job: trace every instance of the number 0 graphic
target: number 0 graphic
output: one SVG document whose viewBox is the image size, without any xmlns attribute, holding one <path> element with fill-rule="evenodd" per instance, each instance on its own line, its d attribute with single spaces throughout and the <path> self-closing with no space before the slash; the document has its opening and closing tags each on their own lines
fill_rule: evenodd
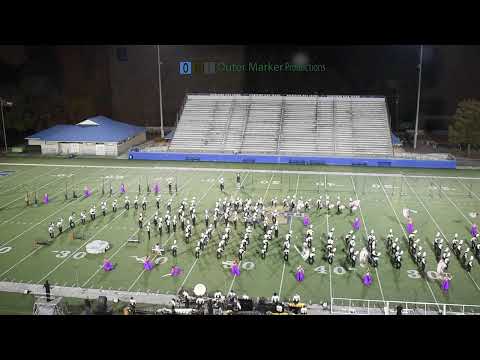
<svg viewBox="0 0 480 360">
<path fill-rule="evenodd" d="M 190 62 L 180 62 L 180 74 L 183 75 L 191 75 L 192 73 L 192 63 Z"/>
</svg>

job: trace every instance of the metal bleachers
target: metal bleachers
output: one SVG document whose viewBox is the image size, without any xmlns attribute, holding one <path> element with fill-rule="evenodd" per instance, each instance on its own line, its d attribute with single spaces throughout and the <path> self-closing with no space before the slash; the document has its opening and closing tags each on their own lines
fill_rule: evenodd
<svg viewBox="0 0 480 360">
<path fill-rule="evenodd" d="M 253 95 L 251 99 L 248 119 L 243 136 L 240 152 L 245 153 L 269 153 L 276 152 L 277 148 L 277 140 L 280 123 L 280 119 L 282 96 L 271 96 L 267 97 Z"/>
<path fill-rule="evenodd" d="M 252 154 L 264 153 L 268 154 L 297 155 L 391 156 L 393 152 L 391 140 L 387 107 L 384 97 L 331 96 L 263 95 L 188 95 L 180 120 L 170 147 L 170 151 L 201 151 L 214 153 L 233 152 Z"/>
</svg>

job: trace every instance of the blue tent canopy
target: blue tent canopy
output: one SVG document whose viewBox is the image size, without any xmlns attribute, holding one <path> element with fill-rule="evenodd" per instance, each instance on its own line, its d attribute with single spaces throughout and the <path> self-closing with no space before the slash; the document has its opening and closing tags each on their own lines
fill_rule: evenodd
<svg viewBox="0 0 480 360">
<path fill-rule="evenodd" d="M 144 127 L 135 126 L 125 123 L 119 122 L 103 116 L 95 116 L 75 125 L 57 125 L 45 130 L 35 133 L 25 139 L 37 139 L 47 141 L 76 142 L 119 142 L 135 136 L 138 134 L 146 131 Z"/>
</svg>

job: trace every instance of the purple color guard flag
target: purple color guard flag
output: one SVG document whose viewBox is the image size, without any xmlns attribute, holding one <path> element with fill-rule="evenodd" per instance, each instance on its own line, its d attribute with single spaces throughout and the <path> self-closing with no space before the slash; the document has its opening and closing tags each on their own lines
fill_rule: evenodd
<svg viewBox="0 0 480 360">
<path fill-rule="evenodd" d="M 160 187 L 159 187 L 158 183 L 155 183 L 154 189 L 154 193 L 157 195 L 160 191 Z"/>
<path fill-rule="evenodd" d="M 414 226 L 412 221 L 410 220 L 407 224 L 407 233 L 410 234 L 414 232 Z"/>
<path fill-rule="evenodd" d="M 470 232 L 473 238 L 474 237 L 478 234 L 478 228 L 477 224 L 472 224 Z"/>
<path fill-rule="evenodd" d="M 240 270 L 239 266 L 236 262 L 232 265 L 231 270 L 231 272 L 233 276 L 237 277 L 240 276 Z"/>
<path fill-rule="evenodd" d="M 365 286 L 370 287 L 373 281 L 373 279 L 369 272 L 368 272 L 363 276 L 362 281 Z"/>
<path fill-rule="evenodd" d="M 44 204 L 48 204 L 49 202 L 49 198 L 47 193 L 45 193 L 43 200 Z"/>
<path fill-rule="evenodd" d="M 124 194 L 126 192 L 125 187 L 126 186 L 122 183 L 120 187 L 120 193 Z"/>
<path fill-rule="evenodd" d="M 143 264 L 144 270 L 147 271 L 151 271 L 153 268 L 153 263 L 148 259 L 146 259 Z"/>
<path fill-rule="evenodd" d="M 103 265 L 103 270 L 107 272 L 113 270 L 113 265 L 109 260 L 105 259 Z"/>
<path fill-rule="evenodd" d="M 295 277 L 298 282 L 302 282 L 304 279 L 304 269 L 300 267 L 297 270 Z"/>
<path fill-rule="evenodd" d="M 449 286 L 449 281 L 450 281 L 448 277 L 444 277 L 442 281 L 442 290 L 446 293 L 448 292 Z"/>
<path fill-rule="evenodd" d="M 182 269 L 176 265 L 171 268 L 171 270 L 170 275 L 174 277 L 180 276 L 181 272 L 182 274 Z"/>
<path fill-rule="evenodd" d="M 308 216 L 309 215 L 305 215 L 303 219 L 303 222 L 305 227 L 310 225 L 310 220 Z"/>
<path fill-rule="evenodd" d="M 85 197 L 89 197 L 92 193 L 91 192 L 88 188 L 89 187 L 85 187 L 84 191 L 84 195 Z"/>
<path fill-rule="evenodd" d="M 359 231 L 360 229 L 360 220 L 357 216 L 357 219 L 356 217 L 352 225 L 352 226 L 355 231 Z"/>
</svg>

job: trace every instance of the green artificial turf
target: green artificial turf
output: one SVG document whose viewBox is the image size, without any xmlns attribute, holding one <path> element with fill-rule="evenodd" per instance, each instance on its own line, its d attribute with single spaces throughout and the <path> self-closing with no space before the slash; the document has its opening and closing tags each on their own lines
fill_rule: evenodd
<svg viewBox="0 0 480 360">
<path fill-rule="evenodd" d="M 467 273 L 453 254 L 449 271 L 453 277 L 448 295 L 442 292 L 436 274 L 436 263 L 433 251 L 433 237 L 440 230 L 450 241 L 456 232 L 470 244 L 469 227 L 476 219 L 469 217 L 470 212 L 480 210 L 480 171 L 427 170 L 306 166 L 246 165 L 84 159 L 16 158 L 2 158 L 0 172 L 12 171 L 9 176 L 0 176 L 0 281 L 7 281 L 42 284 L 47 278 L 52 285 L 150 292 L 173 294 L 183 287 L 190 290 L 198 283 L 205 284 L 209 292 L 234 290 L 237 294 L 247 293 L 250 297 L 269 297 L 276 291 L 285 300 L 298 293 L 304 302 L 330 303 L 331 298 L 375 300 L 371 306 L 381 306 L 387 301 L 400 301 L 480 305 L 480 269 L 477 259 L 471 272 Z M 241 276 L 233 278 L 227 262 L 235 259 L 244 229 L 241 221 L 232 235 L 223 258 L 216 259 L 216 248 L 224 227 L 220 221 L 215 236 L 197 261 L 194 256 L 195 245 L 204 227 L 204 208 L 213 210 L 216 199 L 226 196 L 264 198 L 268 207 L 271 197 L 276 196 L 280 205 L 284 197 L 295 194 L 306 199 L 311 198 L 313 207 L 318 196 L 328 194 L 334 202 L 339 195 L 345 205 L 349 197 L 361 199 L 361 212 L 326 215 L 326 210 L 310 210 L 309 215 L 314 227 L 314 245 L 318 251 L 314 265 L 307 264 L 295 249 L 294 244 L 301 250 L 305 230 L 302 217 L 291 217 L 288 223 L 280 225 L 280 237 L 272 242 L 265 261 L 259 256 L 263 230 L 258 226 L 241 264 Z M 149 241 L 145 231 L 137 232 L 138 211 L 133 209 L 133 200 L 141 184 L 140 200 L 146 192 L 146 184 L 160 184 L 162 195 L 161 214 L 165 214 L 165 203 L 170 197 L 166 183 L 168 176 L 177 181 L 179 193 L 173 196 L 173 211 L 175 215 L 181 199 L 197 197 L 197 222 L 190 244 L 185 243 L 179 222 L 176 233 L 169 236 L 165 229 L 161 238 L 154 229 Z M 370 289 L 362 285 L 361 277 L 368 269 L 358 266 L 352 270 L 346 262 L 343 237 L 355 217 L 362 218 L 362 227 L 357 234 L 357 250 L 366 245 L 366 231 L 375 230 L 381 255 L 378 270 L 372 269 L 373 283 Z M 48 240 L 48 224 L 62 216 L 67 224 L 69 215 L 74 211 L 78 220 L 81 209 L 88 211 L 92 203 L 97 205 L 97 219 L 84 225 L 78 224 L 75 230 L 76 238 L 72 240 L 68 228 L 48 246 L 35 246 L 35 242 Z M 404 232 L 406 220 L 402 214 L 403 207 L 417 211 L 413 218 L 421 244 L 427 253 L 427 275 L 421 275 L 408 253 Z M 146 272 L 136 258 L 150 254 L 155 243 L 160 242 L 168 247 L 177 239 L 178 255 L 175 259 L 169 251 L 152 271 Z M 224 172 L 226 195 L 220 192 L 217 180 L 223 172 L 152 168 L 156 166 L 218 168 L 242 168 L 243 190 L 236 191 L 234 172 Z M 386 252 L 385 237 L 390 227 L 400 240 L 404 255 L 401 270 L 394 269 Z M 107 240 L 112 248 L 105 254 L 115 265 L 115 270 L 107 273 L 100 269 L 105 256 L 86 254 L 84 246 L 91 240 Z M 322 257 L 326 240 L 327 224 L 335 229 L 337 254 L 331 267 Z M 282 247 L 284 236 L 290 228 L 294 233 L 289 262 L 283 262 Z M 119 188 L 121 183 L 125 184 L 132 203 L 129 211 L 125 211 Z M 24 199 L 26 192 L 36 192 L 39 205 L 26 207 Z M 111 199 L 107 191 L 111 182 L 119 207 L 117 213 L 111 212 Z M 80 196 L 86 184 L 94 191 L 91 197 L 72 199 L 73 187 Z M 154 193 L 148 193 L 147 219 L 156 211 Z M 301 170 L 336 172 L 358 172 L 355 176 L 336 174 L 302 174 Z M 295 279 L 295 270 L 300 264 L 305 267 L 305 280 L 299 284 Z M 184 269 L 180 277 L 172 277 L 168 275 L 173 264 Z M 248 169 L 277 170 L 295 170 L 299 173 L 252 172 Z M 108 201 L 107 215 L 103 217 L 99 208 L 102 197 Z M 385 174 L 407 174 L 407 177 L 371 176 L 374 172 Z M 44 192 L 49 194 L 50 202 L 47 206 L 41 202 Z M 460 179 L 428 178 L 429 174 L 433 176 L 458 176 Z M 34 163 L 53 166 L 16 166 L 20 163 Z M 139 238 L 140 244 L 126 243 L 131 236 Z M 54 165 L 75 165 L 66 168 Z M 85 169 L 84 165 L 100 166 Z M 69 197 L 65 201 L 65 188 Z M 102 196 L 103 183 L 106 191 Z"/>
</svg>

